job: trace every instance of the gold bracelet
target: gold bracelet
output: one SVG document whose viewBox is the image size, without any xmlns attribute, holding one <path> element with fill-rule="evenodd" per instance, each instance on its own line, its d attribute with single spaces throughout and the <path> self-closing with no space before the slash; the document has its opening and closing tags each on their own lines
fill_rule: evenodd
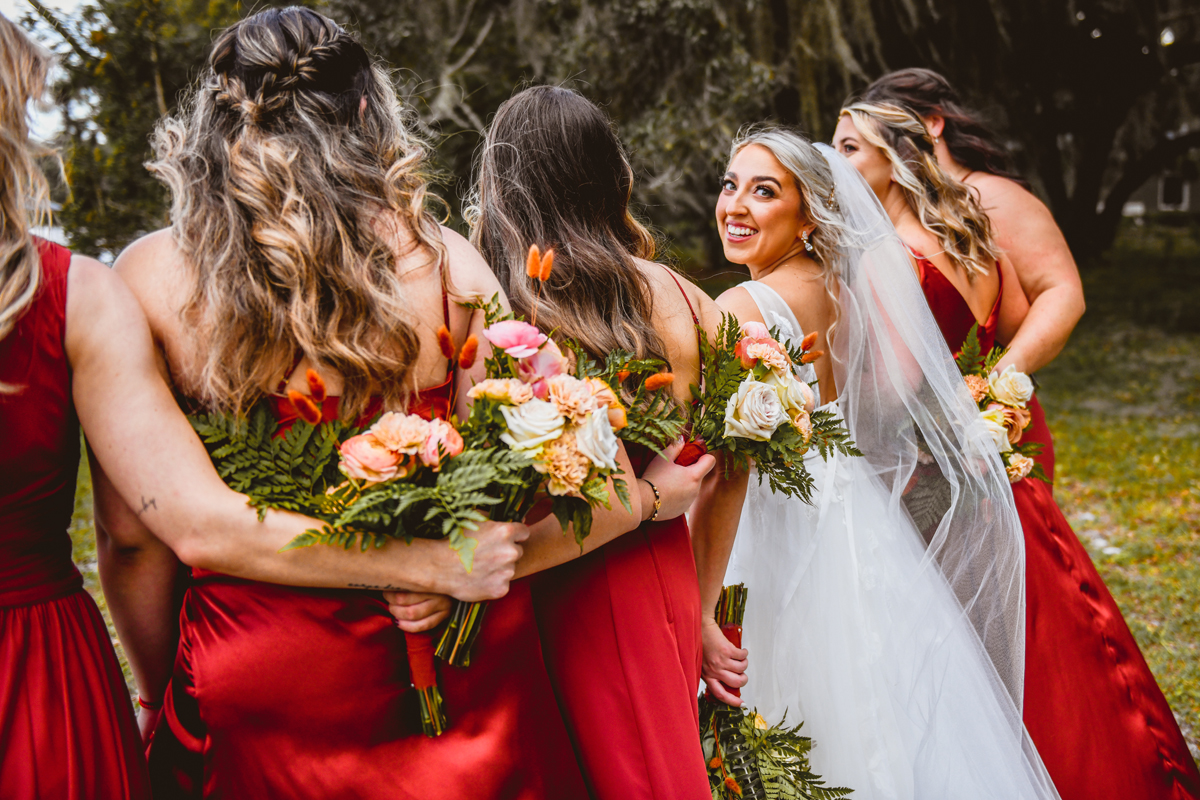
<svg viewBox="0 0 1200 800">
<path fill-rule="evenodd" d="M 661 508 L 661 497 L 659 491 L 653 483 L 645 478 L 639 479 L 647 483 L 650 487 L 654 495 L 654 509 L 652 514 L 646 521 L 652 522 L 656 520 Z"/>
</svg>

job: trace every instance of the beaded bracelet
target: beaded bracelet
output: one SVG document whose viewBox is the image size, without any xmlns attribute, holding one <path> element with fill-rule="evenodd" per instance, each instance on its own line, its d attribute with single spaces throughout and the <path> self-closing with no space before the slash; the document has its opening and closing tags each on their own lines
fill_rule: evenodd
<svg viewBox="0 0 1200 800">
<path fill-rule="evenodd" d="M 640 478 L 649 485 L 654 495 L 654 509 L 652 514 L 646 521 L 652 522 L 656 520 L 661 508 L 661 497 L 659 491 L 653 483 L 645 478 Z"/>
</svg>

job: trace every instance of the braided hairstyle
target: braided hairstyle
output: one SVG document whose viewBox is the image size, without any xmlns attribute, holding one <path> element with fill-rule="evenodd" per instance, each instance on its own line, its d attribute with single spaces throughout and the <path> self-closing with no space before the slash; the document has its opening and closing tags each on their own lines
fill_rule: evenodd
<svg viewBox="0 0 1200 800">
<path fill-rule="evenodd" d="M 881 150 L 892 166 L 892 176 L 903 192 L 907 202 L 924 227 L 936 236 L 946 255 L 956 267 L 964 270 L 969 280 L 986 274 L 999 258 L 999 249 L 994 240 L 990 221 L 970 187 L 946 174 L 938 164 L 931 139 L 920 118 L 911 110 L 898 105 L 858 102 L 843 108 L 839 116 L 849 116 L 861 136 L 870 144 Z"/>
<path fill-rule="evenodd" d="M 966 107 L 947 79 L 935 71 L 922 68 L 909 68 L 888 73 L 870 84 L 857 99 L 868 103 L 902 105 L 912 110 L 922 119 L 940 115 L 945 122 L 941 135 L 954 159 L 971 170 L 985 172 L 1010 179 L 1028 188 L 1028 184 L 1015 172 L 1010 153 L 997 142 L 997 137 L 984 123 L 979 114 Z"/>
<path fill-rule="evenodd" d="M 425 145 L 411 134 L 389 75 L 372 61 L 359 42 L 333 21 L 309 9 L 292 7 L 263 11 L 241 21 L 217 36 L 206 68 L 178 115 L 161 120 L 153 137 L 156 159 L 148 166 L 172 193 L 172 233 L 184 256 L 193 285 L 184 313 L 206 349 L 193 387 L 200 400 L 212 408 L 242 413 L 302 355 L 343 375 L 345 386 L 341 409 L 345 419 L 359 415 L 373 393 L 381 393 L 388 408 L 403 405 L 420 344 L 407 309 L 392 242 L 400 229 L 408 232 L 432 265 L 445 256 L 438 225 L 426 209 Z"/>
</svg>

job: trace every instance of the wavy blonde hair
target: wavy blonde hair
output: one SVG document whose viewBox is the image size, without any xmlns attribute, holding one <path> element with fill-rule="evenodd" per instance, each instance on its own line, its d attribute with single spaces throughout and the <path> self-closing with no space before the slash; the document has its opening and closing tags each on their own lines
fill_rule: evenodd
<svg viewBox="0 0 1200 800">
<path fill-rule="evenodd" d="M 388 407 L 403 406 L 420 342 L 406 305 L 389 234 L 406 228 L 432 263 L 444 266 L 445 252 L 437 222 L 427 211 L 426 146 L 411 133 L 389 75 L 372 61 L 359 42 L 336 23 L 307 8 L 263 10 L 219 34 L 200 82 L 177 115 L 161 121 L 152 138 L 156 159 L 148 166 L 172 191 L 172 232 L 191 273 L 193 288 L 183 313 L 207 348 L 195 385 L 201 401 L 210 408 L 243 413 L 302 356 L 342 374 L 345 382 L 341 410 L 347 420 L 361 414 L 373 392 L 381 392 Z"/>
<path fill-rule="evenodd" d="M 53 152 L 29 139 L 28 102 L 42 98 L 53 59 L 48 51 L 36 43 L 17 25 L 0 14 L 0 341 L 11 332 L 17 320 L 34 299 L 41 282 L 40 254 L 32 233 L 33 228 L 50 223 L 49 185 L 35 159 Z M 0 384 L 0 392 L 13 389 Z"/>
<path fill-rule="evenodd" d="M 987 274 L 999 258 L 1000 252 L 995 242 L 990 221 L 972 188 L 945 173 L 937 163 L 932 141 L 924 125 L 915 113 L 899 105 L 883 103 L 856 102 L 842 109 L 839 116 L 849 116 L 860 134 L 867 142 L 881 150 L 892 166 L 893 178 L 901 188 L 909 206 L 918 217 L 924 227 L 936 236 L 946 255 L 956 267 L 964 270 L 969 280 Z"/>
</svg>

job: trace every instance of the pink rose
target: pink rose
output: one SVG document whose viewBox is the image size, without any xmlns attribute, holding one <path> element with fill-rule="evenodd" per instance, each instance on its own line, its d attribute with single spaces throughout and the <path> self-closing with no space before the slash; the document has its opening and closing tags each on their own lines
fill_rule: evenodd
<svg viewBox="0 0 1200 800">
<path fill-rule="evenodd" d="M 383 414 L 370 431 L 382 445 L 397 453 L 412 454 L 418 453 L 428 437 L 430 422 L 414 414 L 402 414 L 394 412 L 388 412 Z"/>
<path fill-rule="evenodd" d="M 371 433 L 365 433 L 349 438 L 339 446 L 340 456 L 339 470 L 349 478 L 374 483 L 385 482 L 398 476 L 402 456 L 390 450 Z"/>
<path fill-rule="evenodd" d="M 741 332 L 744 338 L 761 339 L 770 338 L 770 334 L 766 325 L 762 323 L 754 321 L 744 323 L 741 327 Z"/>
<path fill-rule="evenodd" d="M 510 356 L 521 359 L 533 356 L 548 337 L 533 325 L 522 321 L 506 320 L 494 324 L 482 331 L 483 336 L 494 346 L 505 351 Z"/>
<path fill-rule="evenodd" d="M 549 379 L 567 372 L 569 365 L 568 360 L 554 341 L 549 339 L 540 350 L 528 357 L 521 357 L 517 365 L 517 373 L 524 382 L 531 385 L 535 395 L 540 399 L 545 399 L 547 390 L 545 382 Z"/>
<path fill-rule="evenodd" d="M 768 366 L 776 369 L 776 364 L 782 365 L 777 369 L 785 370 L 790 363 L 790 359 L 783 347 L 779 342 L 769 337 L 761 338 L 745 337 L 738 342 L 734 352 L 745 369 L 753 369 L 764 357 L 768 359 Z"/>
<path fill-rule="evenodd" d="M 439 419 L 435 419 L 429 423 L 429 435 L 421 451 L 420 456 L 423 463 L 435 471 L 439 470 L 442 457 L 453 458 L 462 452 L 464 443 L 459 433 L 446 421 Z"/>
</svg>

